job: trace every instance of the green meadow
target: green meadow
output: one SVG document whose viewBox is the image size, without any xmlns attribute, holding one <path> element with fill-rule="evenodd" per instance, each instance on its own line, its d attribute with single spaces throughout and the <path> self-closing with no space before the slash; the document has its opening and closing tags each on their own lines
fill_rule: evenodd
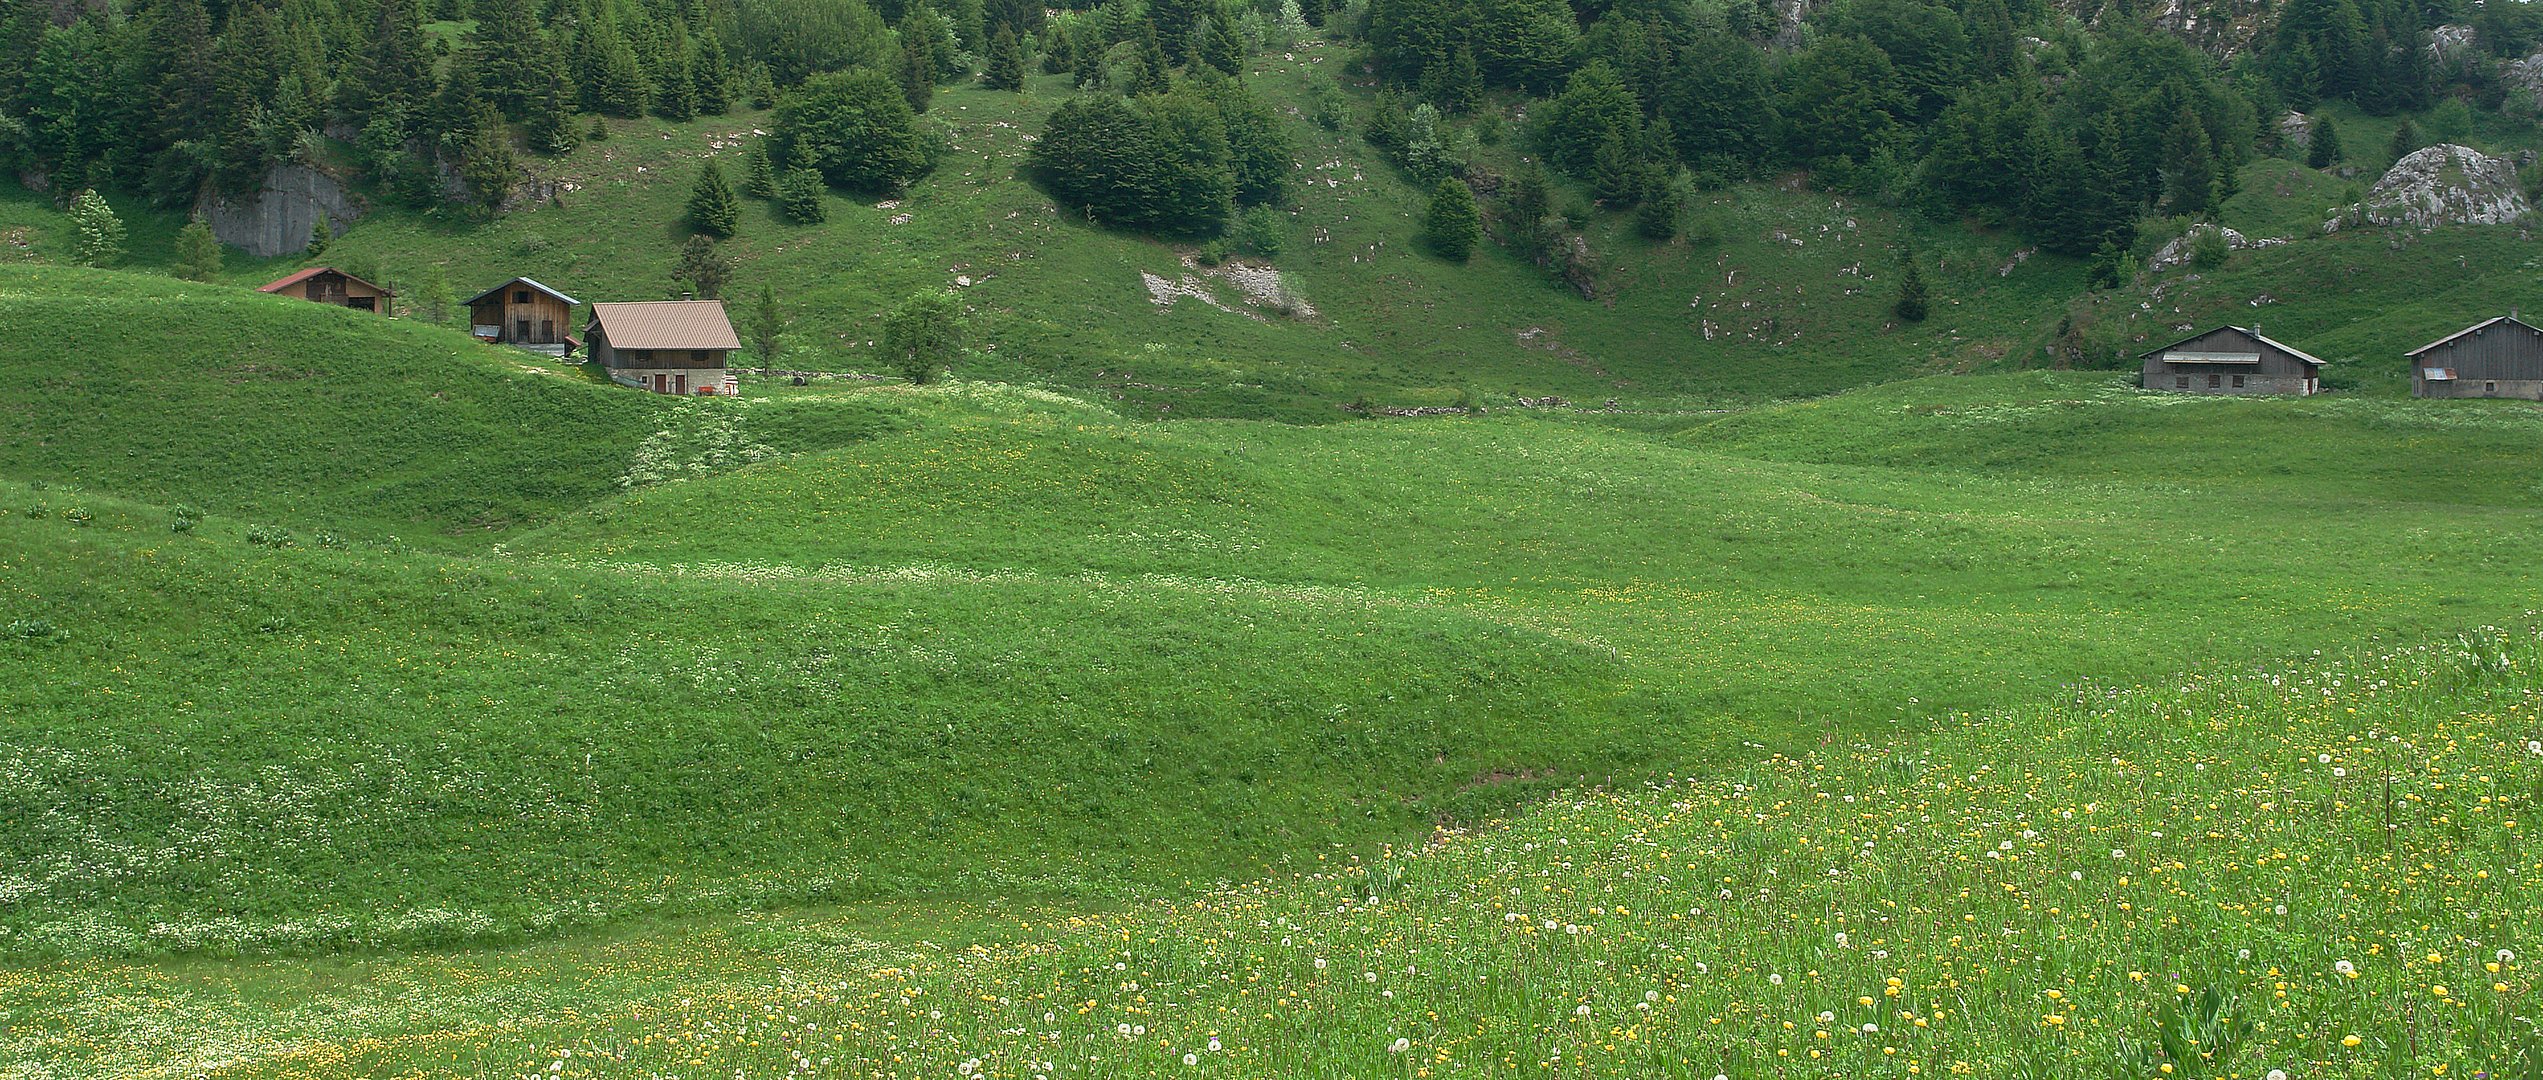
<svg viewBox="0 0 2543 1080">
<path fill-rule="evenodd" d="M 2 349 L 18 423 L 0 444 L 0 838 L 1 1055 L 27 1075 L 763 1075 L 802 1067 L 867 1075 L 1177 1072 L 1344 1076 L 1403 1071 L 2058 1074 L 2119 1059 L 2256 1077 L 2268 1067 L 2501 1069 L 2519 1053 L 2520 964 L 2475 977 L 2533 908 L 2504 819 L 2534 794 L 2530 617 L 2543 495 L 2530 470 L 2543 412 L 2348 393 L 2301 401 L 2192 400 L 2136 391 L 2119 374 L 2035 372 L 1929 378 L 1731 413 L 1530 409 L 1323 424 L 1129 418 L 1103 396 L 998 384 L 756 380 L 735 400 L 672 403 L 426 327 L 209 287 L 50 269 L 6 272 L 0 302 L 136 343 L 128 356 L 65 368 L 43 347 Z M 2406 762 L 2413 824 L 2389 849 L 2357 838 L 2369 794 L 2300 760 L 2320 746 L 2359 770 Z M 2415 887 L 2368 890 L 2378 865 Z"/>
</svg>

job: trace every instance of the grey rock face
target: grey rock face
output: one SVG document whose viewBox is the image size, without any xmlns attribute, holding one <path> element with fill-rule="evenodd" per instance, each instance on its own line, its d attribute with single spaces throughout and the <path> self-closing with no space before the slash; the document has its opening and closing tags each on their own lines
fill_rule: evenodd
<svg viewBox="0 0 2543 1080">
<path fill-rule="evenodd" d="M 263 259 L 305 250 L 316 224 L 323 220 L 338 234 L 363 212 L 339 182 L 323 172 L 298 164 L 281 164 L 270 170 L 257 193 L 240 199 L 211 198 L 197 209 L 221 242 Z"/>
<path fill-rule="evenodd" d="M 2415 151 L 2400 160 L 2378 180 L 2362 203 L 2324 225 L 2326 232 L 2357 223 L 2425 229 L 2458 224 L 2509 224 L 2524 218 L 2531 212 L 2511 163 L 2455 144 L 2442 144 Z"/>
</svg>

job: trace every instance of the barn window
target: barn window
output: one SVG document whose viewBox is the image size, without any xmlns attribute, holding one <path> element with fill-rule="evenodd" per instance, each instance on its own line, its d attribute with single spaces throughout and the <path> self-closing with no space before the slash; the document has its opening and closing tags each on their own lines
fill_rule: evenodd
<svg viewBox="0 0 2543 1080">
<path fill-rule="evenodd" d="M 2485 381 L 2484 388 L 2484 393 L 2496 393 L 2498 384 L 2494 381 Z"/>
<path fill-rule="evenodd" d="M 513 302 L 517 304 L 527 304 L 531 302 L 531 293 L 526 290 L 516 290 L 513 296 Z"/>
<path fill-rule="evenodd" d="M 714 363 L 718 358 L 718 352 L 710 350 L 693 350 L 690 355 L 693 362 L 701 365 Z"/>
<path fill-rule="evenodd" d="M 630 360 L 648 362 L 653 359 L 652 350 L 628 350 L 627 355 Z"/>
<path fill-rule="evenodd" d="M 2190 387 L 2190 378 L 2186 375 L 2178 375 L 2175 379 L 2175 388 L 2185 390 Z"/>
<path fill-rule="evenodd" d="M 2245 375 L 2237 374 L 2231 377 L 2231 384 L 2233 388 L 2240 389 L 2245 388 Z"/>
<path fill-rule="evenodd" d="M 2219 388 L 2221 384 L 2221 376 L 2217 374 L 2210 374 L 2207 378 L 2207 388 L 2214 389 Z"/>
</svg>

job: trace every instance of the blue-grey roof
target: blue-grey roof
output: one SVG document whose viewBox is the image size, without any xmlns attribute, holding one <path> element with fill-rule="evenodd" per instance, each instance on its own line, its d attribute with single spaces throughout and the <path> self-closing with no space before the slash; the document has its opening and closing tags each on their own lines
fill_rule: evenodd
<svg viewBox="0 0 2543 1080">
<path fill-rule="evenodd" d="M 468 299 L 462 303 L 472 304 L 502 291 L 517 283 L 522 284 L 560 300 L 569 305 L 577 305 L 580 301 L 528 277 L 515 277 Z"/>
</svg>

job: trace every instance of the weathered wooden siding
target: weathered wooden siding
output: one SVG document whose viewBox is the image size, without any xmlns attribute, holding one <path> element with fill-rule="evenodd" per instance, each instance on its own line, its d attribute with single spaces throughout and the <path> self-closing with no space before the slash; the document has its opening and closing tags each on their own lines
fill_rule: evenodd
<svg viewBox="0 0 2543 1080">
<path fill-rule="evenodd" d="M 471 308 L 471 325 L 477 327 L 493 326 L 498 329 L 496 340 L 512 344 L 561 344 L 572 332 L 571 310 L 563 301 L 540 291 L 508 288 L 498 295 L 481 300 Z M 528 303 L 518 301 L 515 296 L 525 291 L 529 297 Z M 529 323 L 524 334 L 523 320 Z"/>
<path fill-rule="evenodd" d="M 2415 361 L 2417 366 L 2454 368 L 2459 380 L 2508 380 L 2543 381 L 2543 333 L 2514 323 L 2501 323 L 2420 354 Z"/>
<path fill-rule="evenodd" d="M 2278 348 L 2237 327 L 2222 327 L 2145 355 L 2142 364 L 2141 385 L 2150 390 L 2227 395 L 2303 395 L 2318 391 L 2318 370 L 2284 349 Z M 2257 357 L 2258 363 L 2170 362 L 2164 357 L 2177 354 L 2246 355 Z"/>
</svg>

